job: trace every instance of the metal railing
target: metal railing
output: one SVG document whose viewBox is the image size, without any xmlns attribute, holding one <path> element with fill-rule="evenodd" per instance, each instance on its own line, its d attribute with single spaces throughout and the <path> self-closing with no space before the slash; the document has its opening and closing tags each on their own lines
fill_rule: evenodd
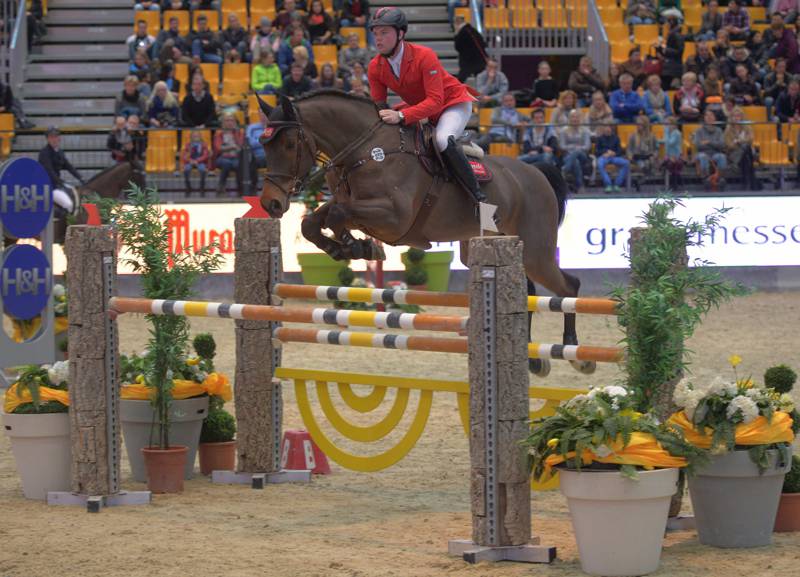
<svg viewBox="0 0 800 577">
<path fill-rule="evenodd" d="M 594 67 L 603 78 L 607 77 L 610 64 L 610 42 L 595 1 L 588 2 L 587 25 L 587 53 L 592 59 Z"/>
<path fill-rule="evenodd" d="M 469 4 L 471 16 L 472 23 L 474 28 L 482 35 L 484 35 L 484 29 L 481 6 L 482 8 L 482 0 L 470 0 Z"/>
<path fill-rule="evenodd" d="M 536 8 L 510 0 L 508 7 L 484 8 L 483 21 L 490 50 L 495 56 L 510 55 L 581 55 L 587 52 L 587 2 L 583 0 L 538 0 Z"/>
</svg>

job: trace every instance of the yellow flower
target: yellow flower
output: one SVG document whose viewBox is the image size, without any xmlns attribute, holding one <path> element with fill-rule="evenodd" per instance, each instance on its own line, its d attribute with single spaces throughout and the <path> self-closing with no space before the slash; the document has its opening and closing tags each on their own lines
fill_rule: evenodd
<svg viewBox="0 0 800 577">
<path fill-rule="evenodd" d="M 554 439 L 550 439 L 547 443 L 547 445 L 549 448 L 553 448 L 557 446 L 559 442 L 559 439 L 557 438 L 552 438 Z"/>
<path fill-rule="evenodd" d="M 135 382 L 141 384 L 145 384 L 145 378 L 143 374 L 140 374 L 136 377 Z"/>
<path fill-rule="evenodd" d="M 745 389 L 749 389 L 753 387 L 754 386 L 754 382 L 751 377 L 747 379 L 742 379 L 737 382 L 737 385 L 741 388 Z"/>
<path fill-rule="evenodd" d="M 643 414 L 632 409 L 629 408 L 619 412 L 620 416 L 629 416 L 634 421 L 638 420 L 642 415 Z"/>
<path fill-rule="evenodd" d="M 741 363 L 742 359 L 739 355 L 733 355 L 728 358 L 728 362 L 730 363 L 732 367 L 736 367 Z"/>
<path fill-rule="evenodd" d="M 195 357 L 196 358 L 189 358 L 186 360 L 186 364 L 191 366 L 198 365 L 200 361 L 200 359 Z"/>
</svg>

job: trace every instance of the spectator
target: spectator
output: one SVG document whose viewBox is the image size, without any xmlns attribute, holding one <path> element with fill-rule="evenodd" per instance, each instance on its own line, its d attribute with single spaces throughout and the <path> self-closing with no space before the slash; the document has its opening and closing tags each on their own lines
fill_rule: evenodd
<svg viewBox="0 0 800 577">
<path fill-rule="evenodd" d="M 682 77 L 682 86 L 676 93 L 673 100 L 673 108 L 681 123 L 691 123 L 696 122 L 700 119 L 702 111 L 704 107 L 704 95 L 703 91 L 697 83 L 697 76 L 692 72 L 686 72 Z"/>
<path fill-rule="evenodd" d="M 723 28 L 718 31 L 715 46 L 714 44 L 713 53 L 717 60 L 721 60 L 727 57 L 728 53 L 732 47 L 727 29 Z"/>
<path fill-rule="evenodd" d="M 260 62 L 262 52 L 269 51 L 276 54 L 280 48 L 281 40 L 280 34 L 272 28 L 271 20 L 267 17 L 261 17 L 259 25 L 251 39 L 250 46 L 250 50 L 253 62 Z"/>
<path fill-rule="evenodd" d="M 487 132 L 476 139 L 475 143 L 485 151 L 489 150 L 490 143 L 515 143 L 519 141 L 518 126 L 527 120 L 516 110 L 516 103 L 513 93 L 507 93 L 502 96 L 501 102 L 501 106 L 494 109 L 491 116 L 491 127 Z"/>
<path fill-rule="evenodd" d="M 763 39 L 763 34 L 761 31 L 755 30 L 748 38 L 745 45 L 750 52 L 752 58 L 759 71 L 759 75 L 762 79 L 769 67 L 769 63 L 768 61 L 770 56 L 768 48 Z"/>
<path fill-rule="evenodd" d="M 793 79 L 789 81 L 786 91 L 782 92 L 775 102 L 775 115 L 781 123 L 796 123 L 800 122 L 800 81 Z"/>
<path fill-rule="evenodd" d="M 259 63 L 251 69 L 251 87 L 253 91 L 259 94 L 275 94 L 281 89 L 283 82 L 280 70 L 274 60 L 274 54 L 270 51 L 266 50 L 261 53 L 261 57 Z"/>
<path fill-rule="evenodd" d="M 155 37 L 154 37 L 148 33 L 148 23 L 144 20 L 138 20 L 136 24 L 136 30 L 134 34 L 127 38 L 126 43 L 129 55 L 129 60 L 133 60 L 137 51 L 143 50 L 149 55 L 152 47 L 155 42 Z"/>
<path fill-rule="evenodd" d="M 555 165 L 557 160 L 556 156 L 558 152 L 558 142 L 557 137 L 553 128 L 545 123 L 545 116 L 544 109 L 540 108 L 536 108 L 531 112 L 532 125 L 525 129 L 523 134 L 522 155 L 518 157 L 519 160 L 529 164 L 545 163 Z"/>
<path fill-rule="evenodd" d="M 598 90 L 603 91 L 606 89 L 606 84 L 600 76 L 598 72 L 593 68 L 591 57 L 587 56 L 580 57 L 578 69 L 571 72 L 568 81 L 568 88 L 576 93 L 579 100 L 579 106 L 588 106 L 591 100 L 593 93 Z"/>
<path fill-rule="evenodd" d="M 707 179 L 713 175 L 720 173 L 726 168 L 725 142 L 722 131 L 716 125 L 717 119 L 712 110 L 706 110 L 703 116 L 703 125 L 694 132 L 692 140 L 696 153 L 697 172 L 702 179 Z"/>
<path fill-rule="evenodd" d="M 756 81 L 760 80 L 759 72 L 748 51 L 744 45 L 740 45 L 735 47 L 729 51 L 728 57 L 722 60 L 721 65 L 721 71 L 723 78 L 726 83 L 732 82 L 736 76 L 736 66 L 740 64 L 745 66 L 749 75 L 751 75 Z"/>
<path fill-rule="evenodd" d="M 359 47 L 359 37 L 357 33 L 352 33 L 348 36 L 347 45 L 339 50 L 338 60 L 339 64 L 339 71 L 342 76 L 348 76 L 352 74 L 352 67 L 355 62 L 360 62 L 364 67 L 370 59 L 369 51 L 365 48 Z"/>
<path fill-rule="evenodd" d="M 569 113 L 568 125 L 561 128 L 558 134 L 559 145 L 564 154 L 563 170 L 565 174 L 573 176 L 575 183 L 575 189 L 578 194 L 583 193 L 583 167 L 590 162 L 589 155 L 591 148 L 591 136 L 589 131 L 586 127 L 581 125 L 581 118 L 579 110 L 575 109 Z"/>
<path fill-rule="evenodd" d="M 776 40 L 776 45 L 771 54 L 771 58 L 782 58 L 786 60 L 786 70 L 791 74 L 800 74 L 800 57 L 798 54 L 798 44 L 796 35 L 794 31 L 788 29 L 784 26 L 783 19 L 779 14 L 773 15 L 770 29 Z"/>
<path fill-rule="evenodd" d="M 133 145 L 131 137 L 128 131 L 126 118 L 118 115 L 115 119 L 114 127 L 110 133 L 107 140 L 107 147 L 111 154 L 112 159 L 118 163 L 127 161 L 132 155 Z"/>
<path fill-rule="evenodd" d="M 192 193 L 191 175 L 194 169 L 198 171 L 200 179 L 199 184 L 200 197 L 205 197 L 205 185 L 208 168 L 210 153 L 207 145 L 203 140 L 200 130 L 192 130 L 190 139 L 184 146 L 181 156 L 181 169 L 184 175 L 186 194 L 188 198 Z"/>
<path fill-rule="evenodd" d="M 625 15 L 625 21 L 628 25 L 651 24 L 656 23 L 656 11 L 655 6 L 652 0 L 629 0 Z"/>
<path fill-rule="evenodd" d="M 139 161 L 144 160 L 147 146 L 147 133 L 141 128 L 140 121 L 140 117 L 137 115 L 132 115 L 128 117 L 127 128 L 133 144 L 132 156 L 131 161 Z"/>
<path fill-rule="evenodd" d="M 181 82 L 175 76 L 175 67 L 171 60 L 162 66 L 159 75 L 159 80 L 165 82 L 169 90 L 176 96 L 180 94 Z"/>
<path fill-rule="evenodd" d="M 611 62 L 609 66 L 609 74 L 607 84 L 609 93 L 619 89 L 619 78 L 621 74 L 621 69 L 619 64 L 615 62 Z"/>
<path fill-rule="evenodd" d="M 459 71 L 457 77 L 461 82 L 465 82 L 470 76 L 477 75 L 485 70 L 488 58 L 486 51 L 487 45 L 483 36 L 468 21 L 467 23 L 462 15 L 455 18 L 455 30 L 456 32 L 454 40 L 455 49 L 458 54 Z"/>
<path fill-rule="evenodd" d="M 248 125 L 245 131 L 245 137 L 249 146 L 248 147 L 251 156 L 249 164 L 251 172 L 251 182 L 254 190 L 260 190 L 258 183 L 258 169 L 266 168 L 266 157 L 264 149 L 260 142 L 260 138 L 264 131 L 264 125 L 260 122 L 255 122 Z"/>
<path fill-rule="evenodd" d="M 325 10 L 321 0 L 312 0 L 309 13 L 306 18 L 305 25 L 309 32 L 310 40 L 312 44 L 332 44 L 335 25 L 333 19 Z"/>
<path fill-rule="evenodd" d="M 148 104 L 147 115 L 147 120 L 151 127 L 161 128 L 177 126 L 179 115 L 179 105 L 177 100 L 174 95 L 170 92 L 165 82 L 160 81 L 155 84 L 153 92 Z"/>
<path fill-rule="evenodd" d="M 295 10 L 302 12 L 307 12 L 307 0 L 295 0 L 293 5 Z M 285 0 L 276 0 L 275 4 L 278 11 L 285 10 L 287 5 Z"/>
<path fill-rule="evenodd" d="M 124 87 L 121 93 L 117 98 L 115 104 L 115 116 L 122 116 L 126 118 L 133 114 L 140 117 L 144 115 L 147 107 L 147 101 L 145 96 L 138 90 L 138 80 L 135 76 L 129 75 L 124 81 Z"/>
<path fill-rule="evenodd" d="M 27 119 L 20 102 L 13 94 L 11 87 L 7 85 L 0 80 L 0 113 L 6 113 L 11 112 L 14 116 L 18 127 L 22 129 L 30 129 L 36 126 L 34 123 Z"/>
<path fill-rule="evenodd" d="M 651 122 L 662 123 L 667 117 L 672 115 L 672 111 L 669 96 L 661 87 L 661 81 L 660 77 L 654 74 L 649 77 L 647 81 L 647 88 L 642 97 L 645 113 Z"/>
<path fill-rule="evenodd" d="M 310 78 L 305 75 L 303 66 L 299 64 L 295 63 L 290 66 L 290 74 L 283 78 L 283 85 L 280 92 L 286 96 L 291 98 L 295 98 L 313 89 L 313 85 Z M 351 83 L 354 87 L 356 78 L 354 78 Z"/>
<path fill-rule="evenodd" d="M 736 71 L 736 78 L 731 82 L 730 89 L 730 93 L 734 98 L 737 105 L 751 106 L 760 104 L 759 89 L 752 77 L 748 73 L 746 66 L 742 64 L 738 64 L 735 69 Z"/>
<path fill-rule="evenodd" d="M 340 27 L 366 27 L 367 31 L 367 40 L 369 45 L 373 47 L 374 43 L 371 30 L 367 26 L 370 14 L 370 5 L 368 0 L 344 0 L 340 20 Z"/>
<path fill-rule="evenodd" d="M 216 106 L 213 98 L 206 88 L 204 78 L 200 75 L 196 74 L 192 76 L 190 90 L 189 94 L 184 98 L 181 109 L 181 119 L 184 126 L 202 128 L 213 126 L 216 124 Z"/>
<path fill-rule="evenodd" d="M 163 0 L 162 4 L 165 10 L 175 10 L 173 11 L 183 10 L 190 11 L 190 6 L 188 0 Z"/>
<path fill-rule="evenodd" d="M 312 79 L 316 79 L 318 75 L 318 70 L 315 64 L 309 60 L 309 51 L 303 46 L 296 46 L 293 50 L 293 63 L 297 63 L 304 67 L 304 71 L 307 76 Z"/>
<path fill-rule="evenodd" d="M 216 131 L 214 139 L 215 166 L 219 168 L 218 195 L 224 194 L 226 181 L 231 172 L 235 173 L 237 183 L 241 181 L 241 176 L 239 172 L 240 162 L 240 156 L 244 142 L 244 136 L 242 131 L 238 126 L 235 115 L 228 113 L 223 116 L 221 129 Z M 230 195 L 235 196 L 236 192 Z"/>
<path fill-rule="evenodd" d="M 704 80 L 708 67 L 716 63 L 716 59 L 707 42 L 705 41 L 699 41 L 696 47 L 696 53 L 688 58 L 685 63 L 686 71 L 695 73 L 699 80 Z"/>
<path fill-rule="evenodd" d="M 202 11 L 211 10 L 219 10 L 220 6 L 219 0 L 187 0 L 191 11 L 204 10 Z"/>
<path fill-rule="evenodd" d="M 150 61 L 146 53 L 142 48 L 135 53 L 133 60 L 129 66 L 129 74 L 136 76 L 139 81 L 145 80 L 150 76 L 151 70 Z"/>
<path fill-rule="evenodd" d="M 71 189 L 61 177 L 61 171 L 66 170 L 82 184 L 83 180 L 80 174 L 69 161 L 60 146 L 60 131 L 55 127 L 50 127 L 46 132 L 47 144 L 39 151 L 38 161 L 48 174 L 53 190 L 54 201 L 69 213 L 74 212 L 78 206 L 73 194 L 67 189 Z"/>
<path fill-rule="evenodd" d="M 626 73 L 632 76 L 633 82 L 633 88 L 638 89 L 639 85 L 645 80 L 646 76 L 644 68 L 644 62 L 641 57 L 641 49 L 637 46 L 629 50 L 629 58 L 618 66 L 620 71 L 619 77 Z"/>
<path fill-rule="evenodd" d="M 154 0 L 140 0 L 134 4 L 134 11 L 144 10 L 160 11 L 160 6 L 158 2 Z"/>
<path fill-rule="evenodd" d="M 733 111 L 737 106 L 734 97 L 728 93 L 723 99 L 721 108 L 706 106 L 706 110 L 713 110 L 718 121 L 722 122 L 724 124 L 731 118 Z"/>
<path fill-rule="evenodd" d="M 618 192 L 626 183 L 630 165 L 629 161 L 624 157 L 619 138 L 615 132 L 613 124 L 604 124 L 599 127 L 595 147 L 595 152 L 597 159 L 597 168 L 603 182 L 605 193 Z M 607 171 L 608 164 L 617 167 L 615 179 L 613 183 Z"/>
<path fill-rule="evenodd" d="M 659 0 L 658 7 L 659 18 L 661 22 L 667 22 L 670 18 L 674 18 L 679 21 L 683 21 L 683 15 L 681 7 L 681 0 Z"/>
<path fill-rule="evenodd" d="M 666 169 L 668 177 L 667 186 L 668 188 L 677 186 L 681 184 L 681 174 L 684 163 L 682 156 L 683 139 L 677 117 L 673 116 L 667 118 L 665 127 L 664 138 L 659 140 L 659 144 L 664 144 L 664 159 L 661 166 Z"/>
<path fill-rule="evenodd" d="M 326 63 L 321 67 L 319 76 L 317 80 L 317 88 L 322 89 L 336 89 L 349 91 L 349 86 L 345 87 L 345 83 L 343 79 L 337 77 L 333 65 L 329 63 Z"/>
<path fill-rule="evenodd" d="M 652 174 L 655 167 L 655 162 L 658 157 L 659 145 L 658 141 L 651 130 L 650 120 L 645 116 L 638 116 L 636 122 L 637 126 L 637 130 L 629 136 L 626 152 L 631 165 L 638 173 L 647 175 Z"/>
<path fill-rule="evenodd" d="M 170 16 L 168 24 L 168 29 L 160 31 L 154 43 L 153 52 L 153 56 L 159 56 L 164 48 L 168 46 L 177 48 L 181 56 L 190 54 L 191 50 L 190 46 L 185 38 L 180 35 L 179 26 L 179 19 L 175 16 Z M 174 56 L 172 50 L 170 50 L 170 59 Z"/>
<path fill-rule="evenodd" d="M 559 94 L 556 82 L 551 76 L 551 69 L 550 64 L 545 60 L 541 60 L 538 65 L 538 78 L 534 81 L 533 88 L 533 92 L 534 100 L 531 104 L 532 107 L 542 106 L 550 108 L 557 106 Z"/>
<path fill-rule="evenodd" d="M 352 83 L 352 80 L 357 79 L 361 80 L 368 88 L 369 84 L 369 81 L 367 72 L 365 66 L 359 61 L 355 61 L 352 67 L 353 72 L 349 79 Z"/>
<path fill-rule="evenodd" d="M 289 31 L 289 28 L 293 20 L 302 19 L 304 15 L 304 12 L 297 9 L 295 0 L 285 0 L 283 10 L 280 10 L 272 24 L 275 29 L 280 33 L 282 37 L 287 35 Z"/>
<path fill-rule="evenodd" d="M 722 102 L 723 90 L 723 84 L 720 75 L 719 70 L 717 66 L 712 66 L 708 68 L 705 80 L 702 86 L 702 88 L 704 95 L 704 101 L 707 106 L 713 106 Z"/>
<path fill-rule="evenodd" d="M 754 154 L 752 146 L 754 138 L 753 128 L 746 122 L 742 108 L 736 107 L 733 111 L 730 122 L 728 123 L 724 132 L 724 140 L 727 159 L 731 166 L 738 166 L 740 170 L 742 179 L 742 185 L 753 192 L 761 189 L 760 185 L 755 175 L 754 164 Z"/>
<path fill-rule="evenodd" d="M 644 108 L 641 97 L 633 89 L 633 77 L 628 73 L 624 73 L 620 75 L 620 89 L 611 93 L 610 100 L 610 105 L 615 119 L 621 123 L 633 123 L 636 117 L 642 112 Z"/>
<path fill-rule="evenodd" d="M 476 79 L 476 86 L 479 94 L 478 98 L 480 105 L 487 106 L 496 106 L 504 93 L 508 92 L 509 88 L 509 83 L 505 74 L 499 70 L 499 65 L 495 59 L 488 59 L 486 68 L 483 72 L 479 73 Z"/>
<path fill-rule="evenodd" d="M 656 52 L 662 60 L 662 70 L 661 75 L 664 86 L 668 88 L 672 87 L 674 81 L 677 83 L 683 72 L 683 63 L 684 41 L 680 29 L 680 22 L 678 18 L 671 14 L 667 19 L 668 33 L 664 46 L 656 46 Z"/>
<path fill-rule="evenodd" d="M 707 5 L 707 10 L 702 14 L 700 31 L 696 36 L 696 41 L 713 41 L 717 36 L 717 32 L 722 29 L 723 23 L 722 15 L 719 11 L 718 6 L 718 0 L 710 0 Z"/>
<path fill-rule="evenodd" d="M 750 30 L 750 24 L 749 13 L 742 8 L 742 0 L 730 0 L 728 4 L 728 10 L 723 16 L 723 28 L 726 29 L 731 40 L 745 40 Z"/>
<path fill-rule="evenodd" d="M 247 61 L 249 57 L 248 51 L 249 49 L 249 35 L 246 29 L 242 27 L 238 17 L 235 13 L 228 14 L 228 26 L 222 33 L 223 54 L 228 55 L 232 50 L 238 53 L 240 61 Z"/>
<path fill-rule="evenodd" d="M 354 77 L 351 81 L 351 88 L 348 94 L 369 98 L 370 96 L 367 82 L 358 77 Z"/>
<path fill-rule="evenodd" d="M 551 123 L 555 126 L 564 126 L 568 125 L 570 112 L 578 108 L 577 96 L 572 90 L 565 90 L 560 94 L 557 105 L 551 117 Z"/>
<path fill-rule="evenodd" d="M 773 5 L 770 11 L 772 15 L 781 15 L 782 21 L 794 23 L 800 13 L 800 2 L 797 0 L 774 0 Z"/>
<path fill-rule="evenodd" d="M 602 92 L 598 90 L 592 96 L 591 101 L 586 118 L 593 136 L 597 135 L 597 130 L 601 125 L 615 122 L 614 121 L 613 111 L 606 101 L 605 96 Z"/>
<path fill-rule="evenodd" d="M 198 29 L 190 35 L 190 40 L 192 55 L 196 62 L 211 63 L 221 64 L 223 61 L 221 54 L 221 46 L 216 34 L 208 28 L 208 21 L 206 16 L 201 14 L 197 20 Z"/>
<path fill-rule="evenodd" d="M 291 34 L 281 45 L 278 54 L 278 65 L 281 71 L 284 75 L 288 74 L 290 66 L 294 61 L 294 49 L 299 46 L 304 47 L 309 58 L 309 63 L 313 64 L 313 51 L 310 43 L 305 39 L 303 30 L 301 28 L 293 30 Z M 287 0 L 290 2 L 293 0 Z"/>
<path fill-rule="evenodd" d="M 786 66 L 786 60 L 782 58 L 776 59 L 775 69 L 766 75 L 764 83 L 764 93 L 765 105 L 767 109 L 768 119 L 773 119 L 773 107 L 780 94 L 786 90 L 790 77 L 787 73 Z"/>
</svg>

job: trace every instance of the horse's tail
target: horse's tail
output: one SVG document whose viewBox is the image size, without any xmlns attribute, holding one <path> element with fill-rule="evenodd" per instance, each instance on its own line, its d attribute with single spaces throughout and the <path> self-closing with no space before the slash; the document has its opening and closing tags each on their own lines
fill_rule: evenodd
<svg viewBox="0 0 800 577">
<path fill-rule="evenodd" d="M 554 191 L 558 202 L 558 222 L 560 227 L 564 217 L 568 191 L 568 186 L 560 170 L 552 164 L 548 163 L 536 163 L 535 167 L 539 169 L 546 177 Z"/>
</svg>

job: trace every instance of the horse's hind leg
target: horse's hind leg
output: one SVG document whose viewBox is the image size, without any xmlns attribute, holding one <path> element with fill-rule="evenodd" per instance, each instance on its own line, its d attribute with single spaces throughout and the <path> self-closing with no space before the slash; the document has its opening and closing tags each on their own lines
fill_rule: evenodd
<svg viewBox="0 0 800 577">
<path fill-rule="evenodd" d="M 530 372 L 540 377 L 545 377 L 549 375 L 551 367 L 550 359 L 537 359 L 529 358 L 528 360 Z M 534 312 L 532 311 L 528 311 L 528 338 L 529 342 L 533 342 L 532 333 L 532 323 Z M 536 289 L 534 283 L 529 279 L 527 279 L 527 292 L 528 296 L 536 296 Z"/>
<path fill-rule="evenodd" d="M 322 231 L 327 214 L 330 209 L 330 203 L 325 203 L 308 216 L 304 217 L 301 223 L 301 231 L 304 237 L 331 257 L 336 260 L 343 260 L 347 258 L 344 253 L 342 245 L 334 240 L 323 234 Z"/>
</svg>

